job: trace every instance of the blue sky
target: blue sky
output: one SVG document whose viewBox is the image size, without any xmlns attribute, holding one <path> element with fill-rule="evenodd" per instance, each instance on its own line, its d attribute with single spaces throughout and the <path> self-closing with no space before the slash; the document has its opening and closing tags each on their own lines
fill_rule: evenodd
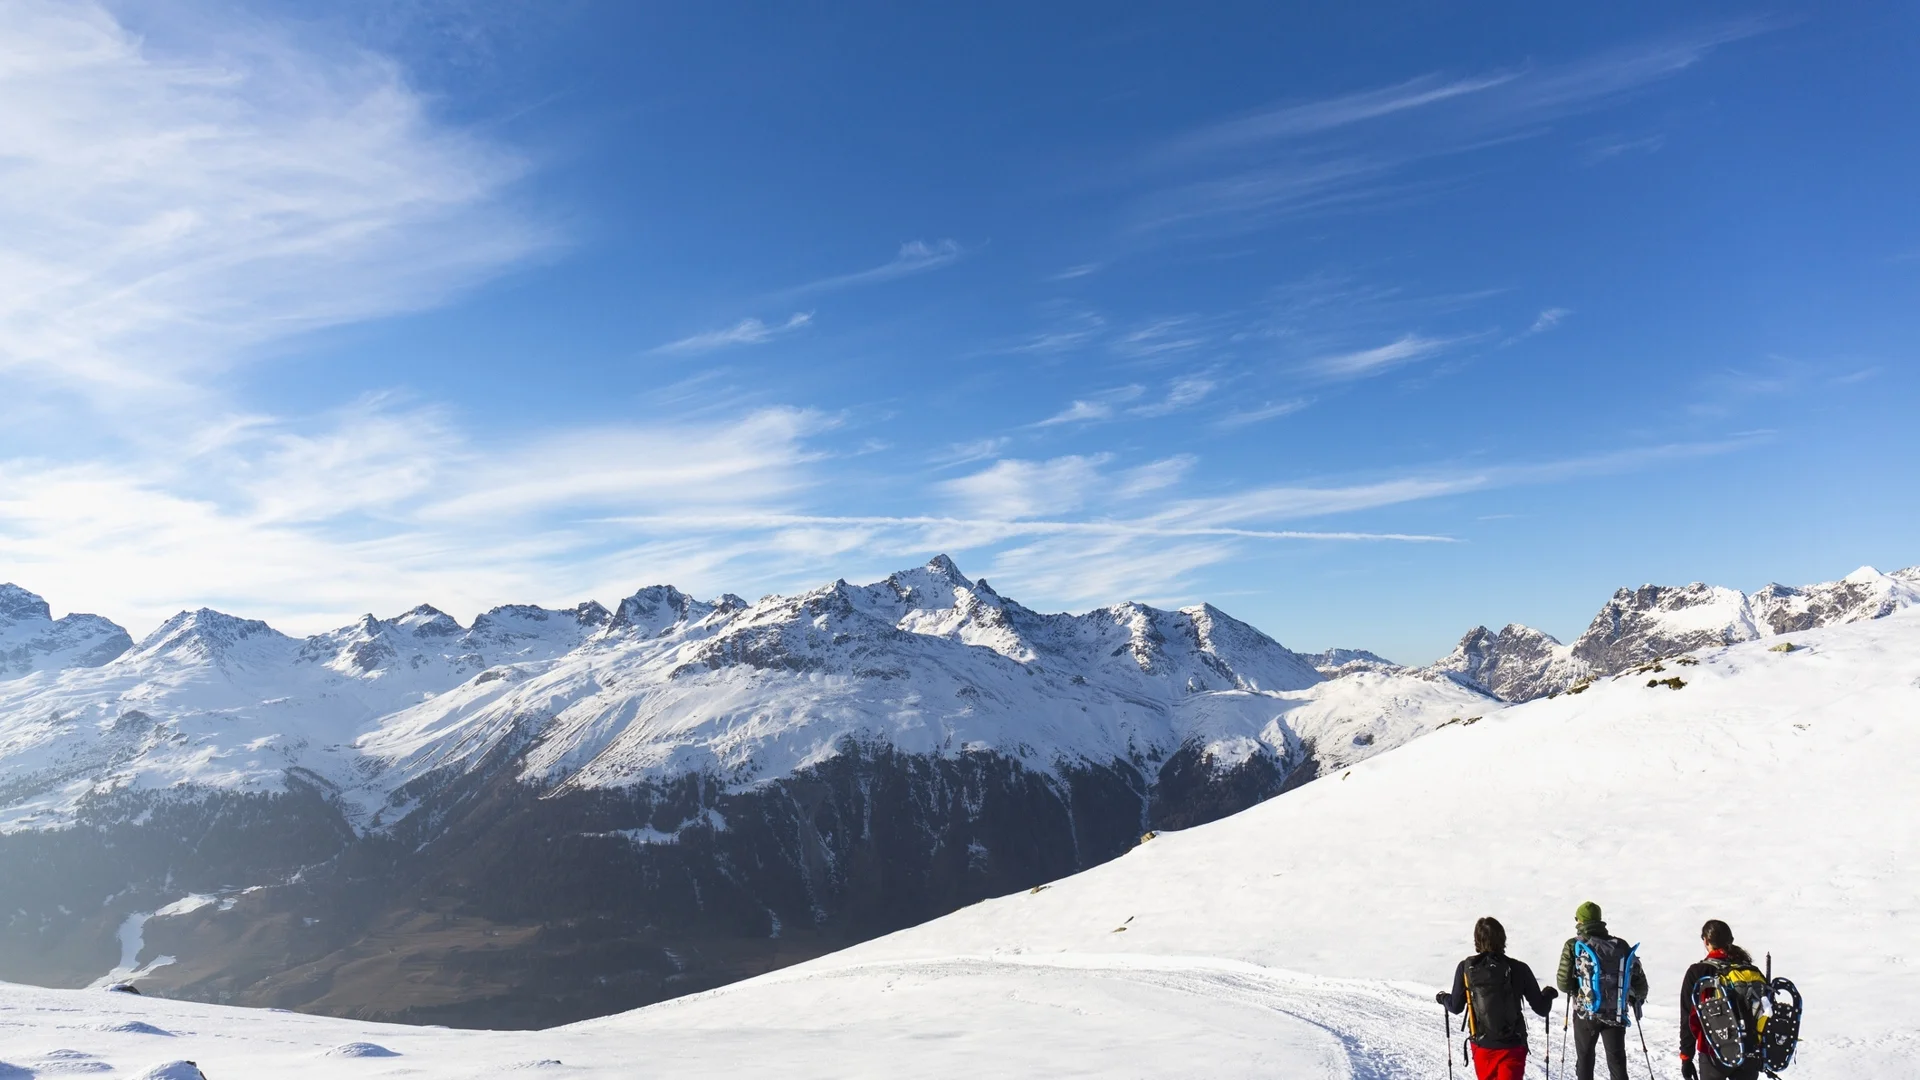
<svg viewBox="0 0 1920 1080">
<path fill-rule="evenodd" d="M 1300 649 L 1363 646 L 1407 662 L 1436 657 L 1469 625 L 1518 621 L 1571 637 L 1615 586 L 1705 580 L 1747 588 L 1920 563 L 1920 501 L 1912 497 L 1920 283 L 1920 9 L 1911 4 L 1780 7 L 1401 5 L 859 4 L 19 3 L 0 10 L 0 294 L 0 576 L 144 630 L 175 609 L 206 603 L 304 632 L 429 601 L 464 617 L 500 602 L 610 601 L 652 581 L 752 596 L 911 566 L 940 551 L 1034 607 L 1210 600 Z"/>
</svg>

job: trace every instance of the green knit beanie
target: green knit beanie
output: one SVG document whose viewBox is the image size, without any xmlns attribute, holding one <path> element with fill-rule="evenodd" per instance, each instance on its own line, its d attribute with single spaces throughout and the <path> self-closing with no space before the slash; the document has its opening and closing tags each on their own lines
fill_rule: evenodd
<svg viewBox="0 0 1920 1080">
<path fill-rule="evenodd" d="M 1588 900 L 1577 907 L 1575 914 L 1576 925 L 1596 924 L 1602 921 L 1602 912 L 1600 906 Z"/>
</svg>

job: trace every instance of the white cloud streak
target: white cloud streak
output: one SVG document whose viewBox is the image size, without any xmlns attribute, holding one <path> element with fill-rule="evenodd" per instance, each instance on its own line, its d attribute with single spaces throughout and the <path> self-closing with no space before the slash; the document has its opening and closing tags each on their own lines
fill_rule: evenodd
<svg viewBox="0 0 1920 1080">
<path fill-rule="evenodd" d="M 1004 458 L 988 468 L 971 475 L 942 483 L 940 487 L 950 498 L 976 515 L 1012 519 L 1045 514 L 1060 514 L 1080 508 L 1092 492 L 1106 482 L 1101 470 L 1110 458 L 1106 455 L 1071 455 L 1040 462 Z"/>
<path fill-rule="evenodd" d="M 1254 408 L 1234 411 L 1215 421 L 1215 426 L 1228 429 L 1241 427 L 1287 416 L 1307 408 L 1311 402 L 1307 399 L 1293 399 L 1276 402 L 1270 402 Z"/>
<path fill-rule="evenodd" d="M 1166 397 L 1160 401 L 1130 409 L 1129 413 L 1144 417 L 1155 418 L 1173 414 L 1196 406 L 1206 399 L 1217 387 L 1217 383 L 1212 379 L 1202 376 L 1186 376 L 1174 380 L 1169 387 Z"/>
<path fill-rule="evenodd" d="M 1498 73 L 1474 78 L 1446 80 L 1436 75 L 1420 76 L 1401 83 L 1325 99 L 1276 107 L 1212 125 L 1172 141 L 1160 153 L 1173 158 L 1215 154 L 1284 139 L 1293 139 L 1429 106 L 1504 85 L 1519 77 L 1518 73 Z"/>
<path fill-rule="evenodd" d="M 1529 336 L 1547 332 L 1557 327 L 1564 318 L 1572 313 L 1570 309 L 1558 307 L 1542 310 L 1526 332 Z"/>
<path fill-rule="evenodd" d="M 1041 428 L 1069 424 L 1097 422 L 1112 419 L 1119 405 L 1138 398 L 1146 391 L 1144 387 L 1132 384 L 1100 392 L 1085 399 L 1076 399 L 1059 412 L 1035 423 L 1031 426 Z"/>
<path fill-rule="evenodd" d="M 1203 127 L 1164 142 L 1146 155 L 1141 171 L 1149 177 L 1186 177 L 1160 186 L 1137 201 L 1133 230 L 1228 231 L 1261 227 L 1281 219 L 1375 205 L 1418 196 L 1421 187 L 1394 178 L 1415 163 L 1541 136 L 1566 118 L 1604 108 L 1697 65 L 1718 47 L 1774 28 L 1762 19 L 1723 23 L 1686 34 L 1554 65 L 1454 78 L 1430 74 L 1385 86 L 1313 101 L 1295 102 Z"/>
<path fill-rule="evenodd" d="M 1421 336 L 1416 334 L 1408 334 L 1388 344 L 1368 349 L 1316 358 L 1301 366 L 1304 372 L 1329 380 L 1349 380 L 1369 377 L 1397 367 L 1436 355 L 1450 345 L 1452 341 Z"/>
<path fill-rule="evenodd" d="M 696 334 L 658 346 L 651 351 L 657 354 L 698 354 L 738 346 L 764 344 L 802 329 L 811 324 L 813 316 L 811 312 L 792 314 L 784 323 L 768 324 L 756 317 L 746 318 L 730 327 Z"/>
<path fill-rule="evenodd" d="M 777 295 L 793 297 L 881 283 L 945 267 L 960 259 L 966 253 L 959 243 L 950 238 L 930 243 L 918 239 L 904 243 L 893 259 L 883 264 L 859 271 L 826 277 L 786 290 Z"/>
<path fill-rule="evenodd" d="M 107 401 L 152 403 L 156 391 L 193 394 L 195 380 L 221 370 L 261 343 L 314 328 L 424 308 L 554 243 L 556 237 L 509 208 L 504 196 L 528 164 L 510 151 L 436 122 L 393 64 L 365 53 L 322 53 L 291 38 L 253 30 L 206 43 L 214 59 L 172 55 L 143 43 L 99 4 L 17 0 L 0 10 L 0 257 L 0 375 Z"/>
<path fill-rule="evenodd" d="M 425 599 L 471 613 L 507 599 L 557 603 L 587 595 L 616 596 L 632 590 L 631 565 L 644 551 L 676 550 L 686 536 L 638 544 L 630 530 L 608 527 L 602 519 L 632 513 L 712 513 L 775 507 L 804 494 L 816 481 L 804 440 L 830 426 L 824 417 L 799 410 L 768 409 L 723 422 L 575 431 L 502 447 L 476 447 L 442 412 L 372 400 L 316 423 L 259 418 L 222 427 L 172 455 L 146 454 L 135 463 L 55 463 L 23 458 L 0 461 L 0 565 L 16 580 L 60 603 L 153 624 L 176 609 L 212 602 L 287 621 L 290 629 L 314 630 L 345 622 L 369 605 L 399 610 Z M 709 565 L 727 548 L 708 539 L 706 553 L 676 555 L 682 567 Z"/>
</svg>

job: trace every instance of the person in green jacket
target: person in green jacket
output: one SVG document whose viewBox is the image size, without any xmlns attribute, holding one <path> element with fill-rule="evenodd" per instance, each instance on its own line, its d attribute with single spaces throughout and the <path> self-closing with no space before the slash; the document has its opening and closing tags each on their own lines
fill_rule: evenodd
<svg viewBox="0 0 1920 1080">
<path fill-rule="evenodd" d="M 1609 933 L 1599 906 L 1591 901 L 1580 904 L 1575 913 L 1576 935 L 1563 945 L 1555 985 L 1567 996 L 1572 1007 L 1576 1080 L 1594 1080 L 1597 1042 L 1604 1045 L 1611 1080 L 1628 1080 L 1625 1035 L 1627 1016 L 1618 1004 L 1620 991 L 1625 988 L 1627 1005 L 1636 1019 L 1648 994 L 1648 983 L 1637 956 L 1633 958 L 1630 975 L 1626 976 L 1627 987 L 1621 987 L 1624 964 L 1631 946 Z M 1593 957 L 1599 960 L 1597 970 L 1591 971 Z"/>
</svg>

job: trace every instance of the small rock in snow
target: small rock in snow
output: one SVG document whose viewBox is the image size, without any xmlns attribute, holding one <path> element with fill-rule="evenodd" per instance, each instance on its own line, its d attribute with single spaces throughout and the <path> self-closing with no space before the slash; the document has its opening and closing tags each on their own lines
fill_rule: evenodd
<svg viewBox="0 0 1920 1080">
<path fill-rule="evenodd" d="M 357 1041 L 340 1045 L 327 1051 L 325 1056 L 347 1058 L 400 1057 L 398 1052 L 374 1043 Z"/>
</svg>

